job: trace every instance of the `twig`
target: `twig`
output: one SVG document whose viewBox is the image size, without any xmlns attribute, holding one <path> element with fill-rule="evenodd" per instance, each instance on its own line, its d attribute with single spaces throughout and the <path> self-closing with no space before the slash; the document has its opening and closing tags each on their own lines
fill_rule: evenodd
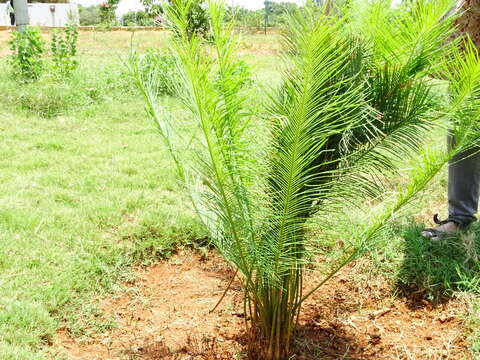
<svg viewBox="0 0 480 360">
<path fill-rule="evenodd" d="M 227 287 L 223 293 L 221 297 L 213 309 L 208 312 L 211 313 L 215 311 L 222 301 L 226 295 L 226 294 L 230 288 L 233 282 L 233 281 L 238 273 L 239 269 L 240 268 L 237 268 L 229 283 Z"/>
<path fill-rule="evenodd" d="M 370 320 L 374 320 L 388 313 L 393 309 L 391 308 L 388 308 L 380 310 L 370 313 L 368 316 L 368 317 Z"/>
</svg>

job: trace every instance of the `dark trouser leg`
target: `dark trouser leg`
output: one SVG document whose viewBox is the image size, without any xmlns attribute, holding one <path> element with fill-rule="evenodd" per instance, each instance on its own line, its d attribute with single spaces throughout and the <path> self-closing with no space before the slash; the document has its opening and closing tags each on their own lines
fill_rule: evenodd
<svg viewBox="0 0 480 360">
<path fill-rule="evenodd" d="M 10 22 L 12 26 L 15 25 L 15 16 L 14 14 L 10 14 Z"/>
<path fill-rule="evenodd" d="M 448 169 L 448 188 L 449 218 L 457 222 L 461 226 L 465 226 L 476 220 L 475 215 L 478 210 L 478 205 L 480 193 L 480 153 L 478 149 L 474 149 L 457 156 L 450 162 Z M 454 139 L 448 138 L 449 146 L 454 146 Z"/>
</svg>

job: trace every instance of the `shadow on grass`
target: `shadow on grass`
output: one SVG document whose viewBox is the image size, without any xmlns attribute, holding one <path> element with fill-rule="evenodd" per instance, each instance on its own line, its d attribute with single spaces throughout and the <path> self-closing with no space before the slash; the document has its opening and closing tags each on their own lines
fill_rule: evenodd
<svg viewBox="0 0 480 360">
<path fill-rule="evenodd" d="M 454 291 L 464 291 L 480 293 L 480 223 L 475 223 L 467 231 L 435 241 L 423 238 L 420 233 L 424 226 L 415 224 L 403 229 L 402 236 L 405 240 L 404 247 L 404 261 L 398 275 L 397 284 L 397 289 L 400 295 L 406 296 L 411 306 L 416 307 L 422 306 L 425 299 L 437 304 L 446 301 Z"/>
</svg>

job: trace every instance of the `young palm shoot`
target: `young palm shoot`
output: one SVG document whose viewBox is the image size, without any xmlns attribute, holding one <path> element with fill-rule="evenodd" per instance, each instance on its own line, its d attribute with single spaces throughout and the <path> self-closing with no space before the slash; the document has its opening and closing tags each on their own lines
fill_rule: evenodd
<svg viewBox="0 0 480 360">
<path fill-rule="evenodd" d="M 270 94 L 265 117 L 270 121 L 261 125 L 250 114 L 251 101 L 243 80 L 237 73 L 238 58 L 235 53 L 238 43 L 233 31 L 233 23 L 227 23 L 224 4 L 217 0 L 210 0 L 208 6 L 213 46 L 207 46 L 202 38 L 188 31 L 188 16 L 192 1 L 180 0 L 166 10 L 173 32 L 171 43 L 182 82 L 178 90 L 179 97 L 191 115 L 192 138 L 187 141 L 188 145 L 180 150 L 176 122 L 162 106 L 156 92 L 156 76 L 154 71 L 144 74 L 141 57 L 133 56 L 130 65 L 138 86 L 144 95 L 148 114 L 157 122 L 160 133 L 191 196 L 192 202 L 217 249 L 240 273 L 245 297 L 246 327 L 250 336 L 249 357 L 253 359 L 276 360 L 288 359 L 293 352 L 295 327 L 304 301 L 328 279 L 367 249 L 391 217 L 421 191 L 450 158 L 478 143 L 478 79 L 480 71 L 478 55 L 470 45 L 465 58 L 458 56 L 454 45 L 445 45 L 452 32 L 451 2 L 446 0 L 417 2 L 396 10 L 376 4 L 369 5 L 372 12 L 363 20 L 355 17 L 355 7 L 321 16 L 308 7 L 300 14 L 292 14 L 288 31 L 284 37 L 285 52 L 282 85 Z M 388 180 L 405 160 L 416 158 L 419 163 L 408 186 L 398 190 L 392 199 L 386 198 L 386 212 L 375 216 L 371 223 L 346 247 L 344 255 L 332 268 L 323 281 L 304 293 L 303 279 L 306 267 L 318 251 L 318 243 L 306 237 L 305 223 L 316 214 L 330 214 L 346 202 L 358 205 L 367 197 L 384 196 L 390 188 Z M 458 147 L 440 153 L 423 151 L 425 135 L 434 126 L 441 125 L 452 118 Z M 432 81 L 425 75 L 439 72 L 448 77 L 452 87 L 452 100 L 448 107 L 438 107 Z M 407 36 L 403 32 L 416 30 Z"/>
</svg>

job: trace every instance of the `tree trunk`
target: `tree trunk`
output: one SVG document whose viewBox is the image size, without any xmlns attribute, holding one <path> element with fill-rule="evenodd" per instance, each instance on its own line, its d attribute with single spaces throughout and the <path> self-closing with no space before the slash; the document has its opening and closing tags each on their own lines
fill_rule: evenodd
<svg viewBox="0 0 480 360">
<path fill-rule="evenodd" d="M 458 31 L 462 34 L 468 34 L 479 51 L 480 49 L 480 0 L 458 0 L 458 7 L 463 13 L 457 22 Z"/>
</svg>

